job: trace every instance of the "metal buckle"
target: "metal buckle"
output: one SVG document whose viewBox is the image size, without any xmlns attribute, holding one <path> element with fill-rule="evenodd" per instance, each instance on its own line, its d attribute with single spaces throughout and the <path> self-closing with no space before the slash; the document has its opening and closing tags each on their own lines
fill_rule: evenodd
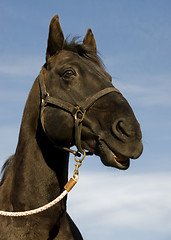
<svg viewBox="0 0 171 240">
<path fill-rule="evenodd" d="M 48 96 L 49 98 L 49 93 L 47 91 L 42 97 L 42 99 L 41 103 L 44 108 L 47 104 L 46 99 Z"/>
<path fill-rule="evenodd" d="M 83 111 L 81 110 L 80 106 L 77 106 L 75 107 L 76 111 L 74 115 L 75 120 L 78 119 L 79 119 L 80 122 L 82 122 L 84 118 L 86 111 L 87 110 Z M 77 115 L 80 114 L 81 114 L 81 118 Z"/>
</svg>

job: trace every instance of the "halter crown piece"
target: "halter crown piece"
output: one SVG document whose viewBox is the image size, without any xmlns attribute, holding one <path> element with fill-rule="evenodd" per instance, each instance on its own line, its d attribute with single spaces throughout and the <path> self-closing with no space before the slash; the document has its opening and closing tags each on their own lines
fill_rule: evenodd
<svg viewBox="0 0 171 240">
<path fill-rule="evenodd" d="M 81 141 L 81 133 L 82 123 L 84 119 L 85 115 L 87 111 L 97 100 L 106 95 L 112 92 L 116 92 L 120 94 L 121 94 L 119 90 L 113 87 L 109 87 L 102 90 L 98 92 L 94 95 L 87 98 L 81 106 L 77 105 L 75 106 L 58 98 L 51 97 L 47 91 L 46 92 L 46 87 L 44 81 L 43 72 L 41 69 L 39 76 L 39 82 L 41 94 L 41 122 L 43 129 L 46 134 L 47 135 L 44 123 L 44 111 L 45 107 L 49 104 L 52 106 L 60 108 L 65 111 L 70 113 L 73 116 L 75 124 L 75 144 L 77 148 L 77 151 L 75 151 L 66 147 L 60 147 L 55 145 L 56 147 L 66 151 L 70 152 L 75 155 L 75 159 L 76 163 L 74 173 L 72 178 L 68 181 L 64 187 L 65 190 L 55 199 L 49 203 L 43 206 L 36 209 L 27 211 L 19 212 L 14 212 L 0 211 L 0 215 L 5 216 L 16 217 L 23 216 L 27 216 L 39 213 L 44 211 L 48 209 L 56 204 L 63 199 L 74 186 L 77 182 L 79 178 L 79 173 L 78 169 L 82 164 L 82 162 L 87 154 L 91 153 L 87 152 L 83 149 L 82 150 Z M 81 153 L 83 158 L 79 158 L 77 157 L 81 157 Z M 51 139 L 50 140 L 53 142 Z"/>
</svg>

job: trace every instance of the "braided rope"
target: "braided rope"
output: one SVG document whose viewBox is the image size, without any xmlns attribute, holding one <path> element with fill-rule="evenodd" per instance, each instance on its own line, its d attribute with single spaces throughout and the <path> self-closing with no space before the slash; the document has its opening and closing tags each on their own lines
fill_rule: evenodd
<svg viewBox="0 0 171 240">
<path fill-rule="evenodd" d="M 43 206 L 32 210 L 20 212 L 14 212 L 0 211 L 0 215 L 4 216 L 13 217 L 27 216 L 39 213 L 44 211 L 50 208 L 56 204 L 64 198 L 77 182 L 79 178 L 78 179 L 78 175 L 73 175 L 75 176 L 71 178 L 65 186 L 65 190 L 55 199 L 49 203 Z"/>
</svg>

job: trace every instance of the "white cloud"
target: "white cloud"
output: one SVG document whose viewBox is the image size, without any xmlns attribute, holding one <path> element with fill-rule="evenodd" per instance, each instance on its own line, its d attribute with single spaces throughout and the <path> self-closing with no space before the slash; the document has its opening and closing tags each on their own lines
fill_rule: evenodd
<svg viewBox="0 0 171 240">
<path fill-rule="evenodd" d="M 105 63 L 107 63 L 108 69 L 113 78 L 113 84 L 122 92 L 129 98 L 133 98 L 133 102 L 138 106 L 148 107 L 159 106 L 171 107 L 171 94 L 170 96 L 171 88 L 171 76 L 170 71 L 165 72 L 162 68 L 156 66 L 152 71 L 145 70 L 142 66 L 139 68 L 137 57 L 138 56 L 126 54 L 122 54 L 116 57 L 111 56 L 105 59 Z M 131 62 L 133 65 L 130 70 L 130 66 Z M 145 62 L 146 64 L 146 57 Z"/>
<path fill-rule="evenodd" d="M 141 232 L 142 230 L 148 232 L 171 233 L 171 177 L 170 173 L 152 173 L 135 175 L 119 174 L 114 175 L 106 173 L 85 173 L 80 175 L 80 181 L 73 191 L 69 196 L 69 211 L 74 219 L 78 222 L 83 223 L 81 227 L 88 229 L 97 229 L 95 228 L 103 229 L 103 235 L 107 234 L 107 232 L 115 233 L 116 228 L 125 229 L 129 228 L 130 229 Z M 154 239 L 152 235 L 150 239 Z"/>
<path fill-rule="evenodd" d="M 42 59 L 40 57 L 36 56 L 5 56 L 7 57 L 1 56 L 1 59 L 4 59 L 0 61 L 0 74 L 3 74 L 7 76 L 33 76 L 33 74 L 38 73 L 41 69 L 41 65 L 43 65 Z"/>
<path fill-rule="evenodd" d="M 14 87 L 15 87 L 17 86 L 13 86 L 13 88 L 9 88 L 7 91 L 7 89 L 3 90 L 5 89 L 0 89 L 0 99 L 2 103 L 4 100 L 4 104 L 8 103 L 9 105 L 7 106 L 10 106 L 10 102 L 14 103 L 15 102 L 25 103 L 27 95 L 28 95 L 29 91 L 28 91 L 21 89 L 20 90 L 16 89 L 15 90 L 14 92 Z M 13 109 L 9 110 L 12 111 L 12 110 Z"/>
<path fill-rule="evenodd" d="M 144 78 L 137 83 L 136 84 L 136 79 L 140 78 L 137 76 L 133 76 L 131 80 L 126 83 L 122 81 L 118 81 L 117 83 L 117 87 L 130 98 L 133 98 L 136 105 L 141 106 L 147 107 L 160 106 L 170 107 L 171 105 L 171 97 L 170 93 L 171 89 L 171 84 L 170 82 L 171 76 L 144 76 Z"/>
</svg>

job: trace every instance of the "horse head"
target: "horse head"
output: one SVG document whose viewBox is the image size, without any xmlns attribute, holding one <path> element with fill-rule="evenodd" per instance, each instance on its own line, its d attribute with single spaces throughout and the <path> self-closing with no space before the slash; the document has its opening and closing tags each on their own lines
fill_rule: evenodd
<svg viewBox="0 0 171 240">
<path fill-rule="evenodd" d="M 80 152 L 86 150 L 92 154 L 98 155 L 106 166 L 115 167 L 121 169 L 127 169 L 130 164 L 130 158 L 135 159 L 141 155 L 142 151 L 142 136 L 139 123 L 137 121 L 132 109 L 127 101 L 120 92 L 112 84 L 110 75 L 105 70 L 102 63 L 97 54 L 96 43 L 91 29 L 88 29 L 87 33 L 82 43 L 73 42 L 69 43 L 65 40 L 59 21 L 58 14 L 51 21 L 49 30 L 49 34 L 46 55 L 46 63 L 42 69 L 41 74 L 42 81 L 40 82 L 43 105 L 41 109 L 41 117 L 43 129 L 50 140 L 57 146 L 70 148 L 75 144 Z"/>
</svg>

